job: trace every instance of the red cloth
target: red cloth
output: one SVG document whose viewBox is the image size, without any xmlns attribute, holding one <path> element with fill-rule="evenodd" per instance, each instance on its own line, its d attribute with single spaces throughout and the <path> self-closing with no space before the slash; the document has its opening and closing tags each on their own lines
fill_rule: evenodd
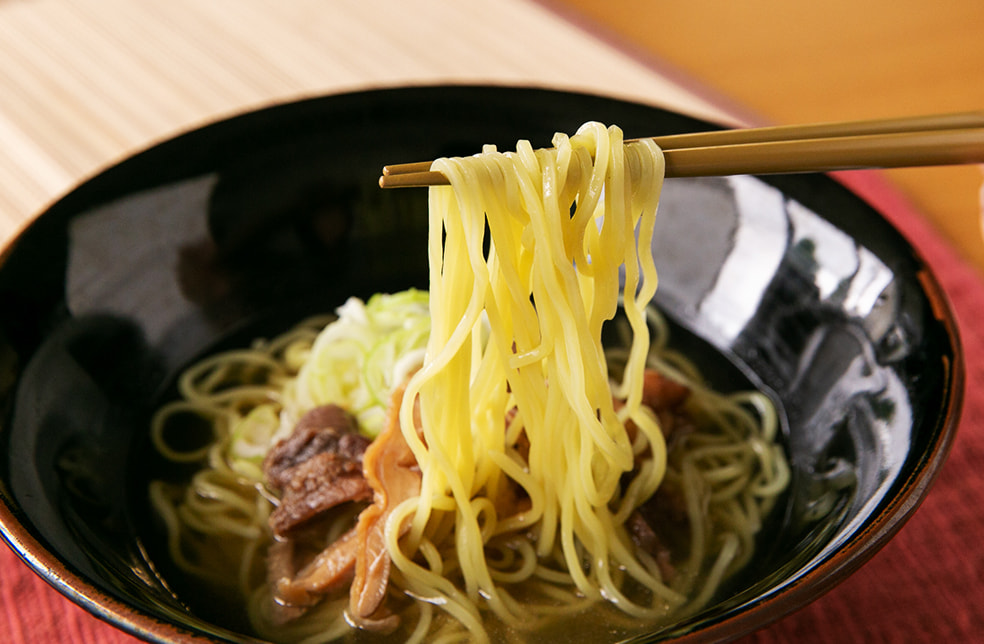
<svg viewBox="0 0 984 644">
<path fill-rule="evenodd" d="M 984 280 L 981 273 L 961 259 L 930 225 L 874 172 L 839 173 L 839 178 L 876 206 L 911 240 L 930 264 L 952 302 L 960 327 L 967 365 L 967 386 L 961 424 L 950 457 L 922 506 L 896 536 L 864 567 L 823 597 L 786 618 L 744 639 L 741 644 L 769 644 L 775 642 L 970 642 L 984 638 L 984 549 L 977 544 L 984 531 L 984 478 L 979 469 L 984 460 L 984 330 L 974 324 L 976 315 L 984 313 Z M 123 644 L 137 641 L 93 617 L 57 593 L 25 567 L 8 548 L 0 547 L 0 642 L 15 644 L 59 642 L 65 644 Z"/>
</svg>

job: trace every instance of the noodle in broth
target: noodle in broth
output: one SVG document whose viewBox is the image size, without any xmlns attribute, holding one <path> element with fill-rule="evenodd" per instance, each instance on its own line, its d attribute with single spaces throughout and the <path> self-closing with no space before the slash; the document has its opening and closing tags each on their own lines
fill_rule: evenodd
<svg viewBox="0 0 984 644">
<path fill-rule="evenodd" d="M 754 553 L 755 535 L 789 479 L 774 409 L 762 393 L 719 394 L 708 389 L 689 360 L 667 349 L 665 327 L 649 305 L 657 284 L 651 241 L 663 174 L 662 154 L 652 142 L 623 143 L 620 129 L 589 122 L 571 137 L 556 135 L 553 150 L 536 150 L 522 140 L 513 154 L 488 149 L 476 157 L 437 160 L 432 168 L 447 175 L 452 186 L 430 189 L 430 292 L 410 291 L 347 302 L 335 321 L 311 320 L 279 338 L 205 360 L 184 373 L 179 383 L 180 399 L 161 408 L 150 432 L 159 452 L 171 461 L 205 463 L 185 487 L 154 481 L 150 498 L 166 525 L 172 561 L 189 574 L 227 586 L 231 577 L 248 602 L 251 621 L 259 634 L 287 641 L 329 641 L 353 633 L 353 626 L 395 633 L 400 641 L 473 641 L 534 637 L 577 614 L 606 606 L 604 621 L 620 636 L 684 616 L 708 602 L 724 578 L 739 570 Z M 349 410 L 363 434 L 376 438 L 361 461 L 374 492 L 371 504 L 348 504 L 320 524 L 319 548 L 354 538 L 359 552 L 350 586 L 324 593 L 297 618 L 279 624 L 276 582 L 265 573 L 271 516 L 281 501 L 264 476 L 264 459 L 311 408 L 331 403 Z M 684 387 L 687 401 L 676 416 L 650 406 L 646 383 L 652 371 Z M 397 496 L 374 469 L 394 449 L 404 449 L 403 472 L 417 487 Z M 169 429 L 193 418 L 204 421 L 213 438 L 205 445 L 179 451 L 169 438 Z M 663 546 L 658 552 L 640 546 L 639 517 L 660 496 L 671 501 L 666 520 L 646 527 Z M 622 341 L 605 348 L 602 338 L 615 316 Z M 685 430 L 668 430 L 683 414 Z M 387 572 L 381 585 L 372 574 L 380 568 Z"/>
</svg>

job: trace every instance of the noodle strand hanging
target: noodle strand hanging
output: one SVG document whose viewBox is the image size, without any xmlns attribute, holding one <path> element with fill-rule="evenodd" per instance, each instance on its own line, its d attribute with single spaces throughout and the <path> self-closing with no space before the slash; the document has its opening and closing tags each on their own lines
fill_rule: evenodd
<svg viewBox="0 0 984 644">
<path fill-rule="evenodd" d="M 180 382 L 181 399 L 160 408 L 151 425 L 158 453 L 173 462 L 202 464 L 189 483 L 154 482 L 150 496 L 166 527 L 173 564 L 208 583 L 236 588 L 259 635 L 292 642 L 332 641 L 358 628 L 400 641 L 502 641 L 599 636 L 598 625 L 621 638 L 693 612 L 712 598 L 721 582 L 751 559 L 757 531 L 789 479 L 773 409 L 765 395 L 754 392 L 721 395 L 705 387 L 694 364 L 666 348 L 666 327 L 650 304 L 658 284 L 652 242 L 664 170 L 662 153 L 651 140 L 624 143 L 620 129 L 587 122 L 573 136 L 555 135 L 552 150 L 536 150 L 522 140 L 514 153 L 486 149 L 474 157 L 436 160 L 451 186 L 430 188 L 429 289 L 349 299 L 332 321 L 310 320 L 280 338 L 206 359 L 188 370 Z M 203 431 L 197 443 L 175 440 L 175 427 Z"/>
</svg>

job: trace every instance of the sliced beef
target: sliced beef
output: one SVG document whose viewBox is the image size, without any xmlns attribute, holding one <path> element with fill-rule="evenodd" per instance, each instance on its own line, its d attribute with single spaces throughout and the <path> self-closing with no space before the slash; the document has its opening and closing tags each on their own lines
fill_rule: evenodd
<svg viewBox="0 0 984 644">
<path fill-rule="evenodd" d="M 664 376 L 659 372 L 653 369 L 646 369 L 644 373 L 642 397 L 642 403 L 655 411 L 678 408 L 685 403 L 690 394 L 689 388 Z"/>
<path fill-rule="evenodd" d="M 330 404 L 313 408 L 302 416 L 291 435 L 277 443 L 269 452 L 264 462 L 264 472 L 271 487 L 278 489 L 284 489 L 290 480 L 289 471 L 319 453 L 330 452 L 360 463 L 370 440 L 358 434 L 355 420 L 347 411 L 336 405 Z"/>
<path fill-rule="evenodd" d="M 630 516 L 626 526 L 633 541 L 639 548 L 653 557 L 660 571 L 664 582 L 671 582 L 675 576 L 676 572 L 671 560 L 671 552 L 660 539 L 653 528 L 640 512 L 636 511 Z"/>
<path fill-rule="evenodd" d="M 355 526 L 326 547 L 324 543 L 324 522 L 333 520 L 330 510 L 345 503 L 369 503 L 373 497 L 373 491 L 363 473 L 362 458 L 371 441 L 357 433 L 357 426 L 352 416 L 336 405 L 326 405 L 312 409 L 302 417 L 291 434 L 273 447 L 264 462 L 264 472 L 269 486 L 280 493 L 280 504 L 271 514 L 269 523 L 276 537 L 267 553 L 267 577 L 273 592 L 273 614 L 276 621 L 284 623 L 296 618 L 327 595 L 345 589 L 354 577 L 356 546 Z"/>
<path fill-rule="evenodd" d="M 267 581 L 273 592 L 273 601 L 270 608 L 272 621 L 277 624 L 284 624 L 300 617 L 308 610 L 307 606 L 291 603 L 285 600 L 277 590 L 280 582 L 290 582 L 297 573 L 297 569 L 295 561 L 295 542 L 291 539 L 286 540 L 276 539 L 268 548 L 266 556 Z"/>
<path fill-rule="evenodd" d="M 291 435 L 277 443 L 268 454 L 264 462 L 264 472 L 270 486 L 281 493 L 280 506 L 271 514 L 270 525 L 276 535 L 285 536 L 338 505 L 348 502 L 369 502 L 373 494 L 362 472 L 362 457 L 371 441 L 356 432 L 356 423 L 349 413 L 335 404 L 315 407 L 301 418 Z"/>
<path fill-rule="evenodd" d="M 372 490 L 363 474 L 362 463 L 331 452 L 320 452 L 287 471 L 290 475 L 289 480 L 281 492 L 280 505 L 270 514 L 269 523 L 275 535 L 286 536 L 333 508 L 347 502 L 368 502 L 372 500 Z"/>
<path fill-rule="evenodd" d="M 671 552 L 686 545 L 678 536 L 689 534 L 686 503 L 681 492 L 665 482 L 631 516 L 625 525 L 635 545 L 654 558 L 665 581 L 671 581 L 676 573 L 671 560 Z M 669 448 L 695 428 L 695 423 L 685 405 L 691 393 L 689 388 L 666 377 L 651 368 L 644 372 L 642 404 L 651 409 L 656 416 Z M 648 448 L 637 460 L 637 466 L 642 459 L 652 457 Z M 666 535 L 678 535 L 677 539 L 668 539 Z M 627 482 L 636 472 L 627 477 Z"/>
<path fill-rule="evenodd" d="M 644 373 L 642 396 L 642 404 L 650 408 L 656 414 L 662 432 L 667 440 L 688 432 L 693 427 L 693 423 L 685 408 L 685 404 L 690 395 L 690 388 L 666 377 L 652 369 L 647 369 Z"/>
</svg>

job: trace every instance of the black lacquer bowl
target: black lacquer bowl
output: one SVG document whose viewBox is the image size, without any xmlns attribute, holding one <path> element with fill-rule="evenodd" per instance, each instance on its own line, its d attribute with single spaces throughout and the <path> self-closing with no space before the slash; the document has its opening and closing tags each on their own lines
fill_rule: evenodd
<svg viewBox="0 0 984 644">
<path fill-rule="evenodd" d="M 239 641 L 243 637 L 191 612 L 170 591 L 147 519 L 145 453 L 148 417 L 178 370 L 203 353 L 286 328 L 311 312 L 330 311 L 348 296 L 426 285 L 426 190 L 380 191 L 375 182 L 382 164 L 477 152 L 487 141 L 511 150 L 519 137 L 547 147 L 554 131 L 572 132 L 587 119 L 620 125 L 628 138 L 712 127 L 653 107 L 591 96 L 533 89 L 438 87 L 397 89 L 324 97 L 262 110 L 205 127 L 147 150 L 93 178 L 57 202 L 5 249 L 0 259 L 0 521 L 3 537 L 41 577 L 93 613 L 147 640 Z M 709 641 L 739 636 L 811 601 L 856 569 L 897 531 L 927 491 L 953 439 L 963 388 L 963 366 L 954 320 L 939 285 L 905 240 L 873 209 L 825 175 L 738 177 L 669 180 L 660 206 L 654 251 L 661 280 L 656 302 L 675 325 L 676 337 L 722 389 L 748 382 L 772 395 L 780 407 L 794 479 L 790 491 L 763 535 L 755 561 L 705 611 L 646 638 Z"/>
</svg>

